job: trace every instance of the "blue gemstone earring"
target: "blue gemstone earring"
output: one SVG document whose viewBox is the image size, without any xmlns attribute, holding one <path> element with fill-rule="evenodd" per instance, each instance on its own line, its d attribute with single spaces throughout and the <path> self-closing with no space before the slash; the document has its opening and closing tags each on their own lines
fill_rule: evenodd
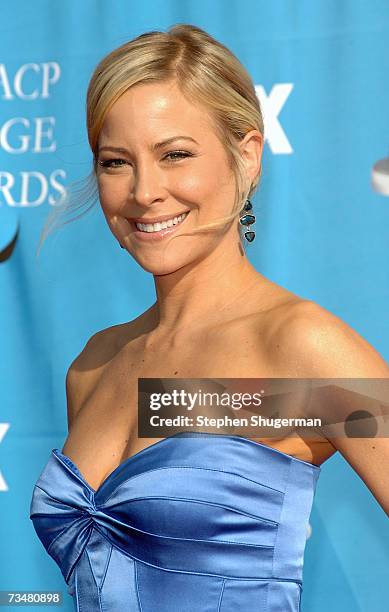
<svg viewBox="0 0 389 612">
<path fill-rule="evenodd" d="M 252 211 L 253 207 L 249 199 L 247 199 L 241 211 L 241 215 L 239 221 L 243 226 L 247 228 L 247 231 L 245 231 L 244 235 L 247 241 L 250 243 L 255 239 L 255 231 L 250 226 L 254 224 L 256 220 L 255 216 L 251 213 L 252 214 L 246 214 Z"/>
</svg>

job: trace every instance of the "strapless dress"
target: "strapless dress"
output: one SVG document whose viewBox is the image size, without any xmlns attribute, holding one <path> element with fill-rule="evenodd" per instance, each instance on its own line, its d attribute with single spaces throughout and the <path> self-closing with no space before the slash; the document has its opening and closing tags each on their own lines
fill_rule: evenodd
<svg viewBox="0 0 389 612">
<path fill-rule="evenodd" d="M 124 461 L 108 476 L 97 490 L 88 485 L 76 465 L 58 449 L 54 448 L 33 490 L 30 509 L 30 517 L 43 546 L 58 565 L 74 601 L 74 609 L 79 612 L 241 612 L 299 612 L 301 604 L 303 562 L 310 515 L 317 481 L 321 468 L 261 443 L 236 435 L 184 431 L 160 440 Z"/>
</svg>

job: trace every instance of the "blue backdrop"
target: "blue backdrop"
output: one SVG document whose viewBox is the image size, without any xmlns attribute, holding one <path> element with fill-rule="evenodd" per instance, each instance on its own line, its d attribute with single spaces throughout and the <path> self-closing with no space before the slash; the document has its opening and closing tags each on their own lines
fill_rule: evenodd
<svg viewBox="0 0 389 612">
<path fill-rule="evenodd" d="M 54 447 L 62 448 L 66 433 L 65 371 L 93 332 L 134 318 L 154 302 L 154 281 L 113 240 L 97 203 L 94 210 L 48 239 L 38 260 L 35 253 L 42 224 L 66 184 L 89 173 L 93 158 L 88 148 L 84 116 L 86 88 L 95 64 L 111 49 L 147 30 L 166 29 L 174 23 L 191 23 L 207 30 L 235 53 L 250 72 L 264 109 L 266 137 L 262 181 L 253 203 L 257 213 L 257 238 L 247 253 L 259 271 L 281 285 L 324 306 L 358 331 L 388 360 L 389 346 L 388 198 L 372 189 L 371 174 L 376 161 L 389 156 L 389 4 L 384 0 L 266 1 L 252 0 L 157 0 L 129 1 L 28 0 L 1 4 L 0 68 L 0 294 L 1 298 L 0 497 L 0 589 L 62 590 L 66 601 L 62 609 L 73 609 L 59 570 L 38 540 L 28 514 L 33 485 Z M 389 576 L 389 524 L 386 516 L 362 481 L 338 453 L 323 465 L 311 518 L 312 534 L 306 545 L 302 612 L 381 612 L 387 608 Z"/>
</svg>

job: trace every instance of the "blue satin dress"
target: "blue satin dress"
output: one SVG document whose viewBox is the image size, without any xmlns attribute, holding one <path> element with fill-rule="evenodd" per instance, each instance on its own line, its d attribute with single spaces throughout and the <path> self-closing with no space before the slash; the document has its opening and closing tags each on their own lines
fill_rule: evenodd
<svg viewBox="0 0 389 612">
<path fill-rule="evenodd" d="M 75 610 L 82 612 L 255 612 L 299 612 L 301 603 L 303 560 L 310 514 L 320 467 L 293 457 L 269 446 L 235 435 L 185 431 L 160 440 L 126 460 L 109 475 L 97 490 L 88 485 L 76 465 L 58 449 L 54 449 L 34 488 L 31 501 L 30 517 L 43 546 L 58 565 L 73 597 Z"/>
</svg>

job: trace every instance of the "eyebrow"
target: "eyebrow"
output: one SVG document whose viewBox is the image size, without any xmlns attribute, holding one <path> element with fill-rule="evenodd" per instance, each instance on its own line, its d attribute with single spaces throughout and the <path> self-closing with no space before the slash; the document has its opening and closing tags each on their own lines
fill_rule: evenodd
<svg viewBox="0 0 389 612">
<path fill-rule="evenodd" d="M 195 144 L 199 144 L 195 139 L 189 136 L 181 135 L 177 135 L 179 136 L 174 136 L 166 139 L 160 142 L 156 143 L 150 147 L 152 151 L 155 151 L 174 141 L 179 139 L 182 140 L 188 140 L 194 142 Z M 103 146 L 104 147 L 99 147 L 98 152 L 100 153 L 101 151 L 108 150 L 117 152 L 122 153 L 128 153 L 127 149 L 123 147 Z"/>
</svg>

